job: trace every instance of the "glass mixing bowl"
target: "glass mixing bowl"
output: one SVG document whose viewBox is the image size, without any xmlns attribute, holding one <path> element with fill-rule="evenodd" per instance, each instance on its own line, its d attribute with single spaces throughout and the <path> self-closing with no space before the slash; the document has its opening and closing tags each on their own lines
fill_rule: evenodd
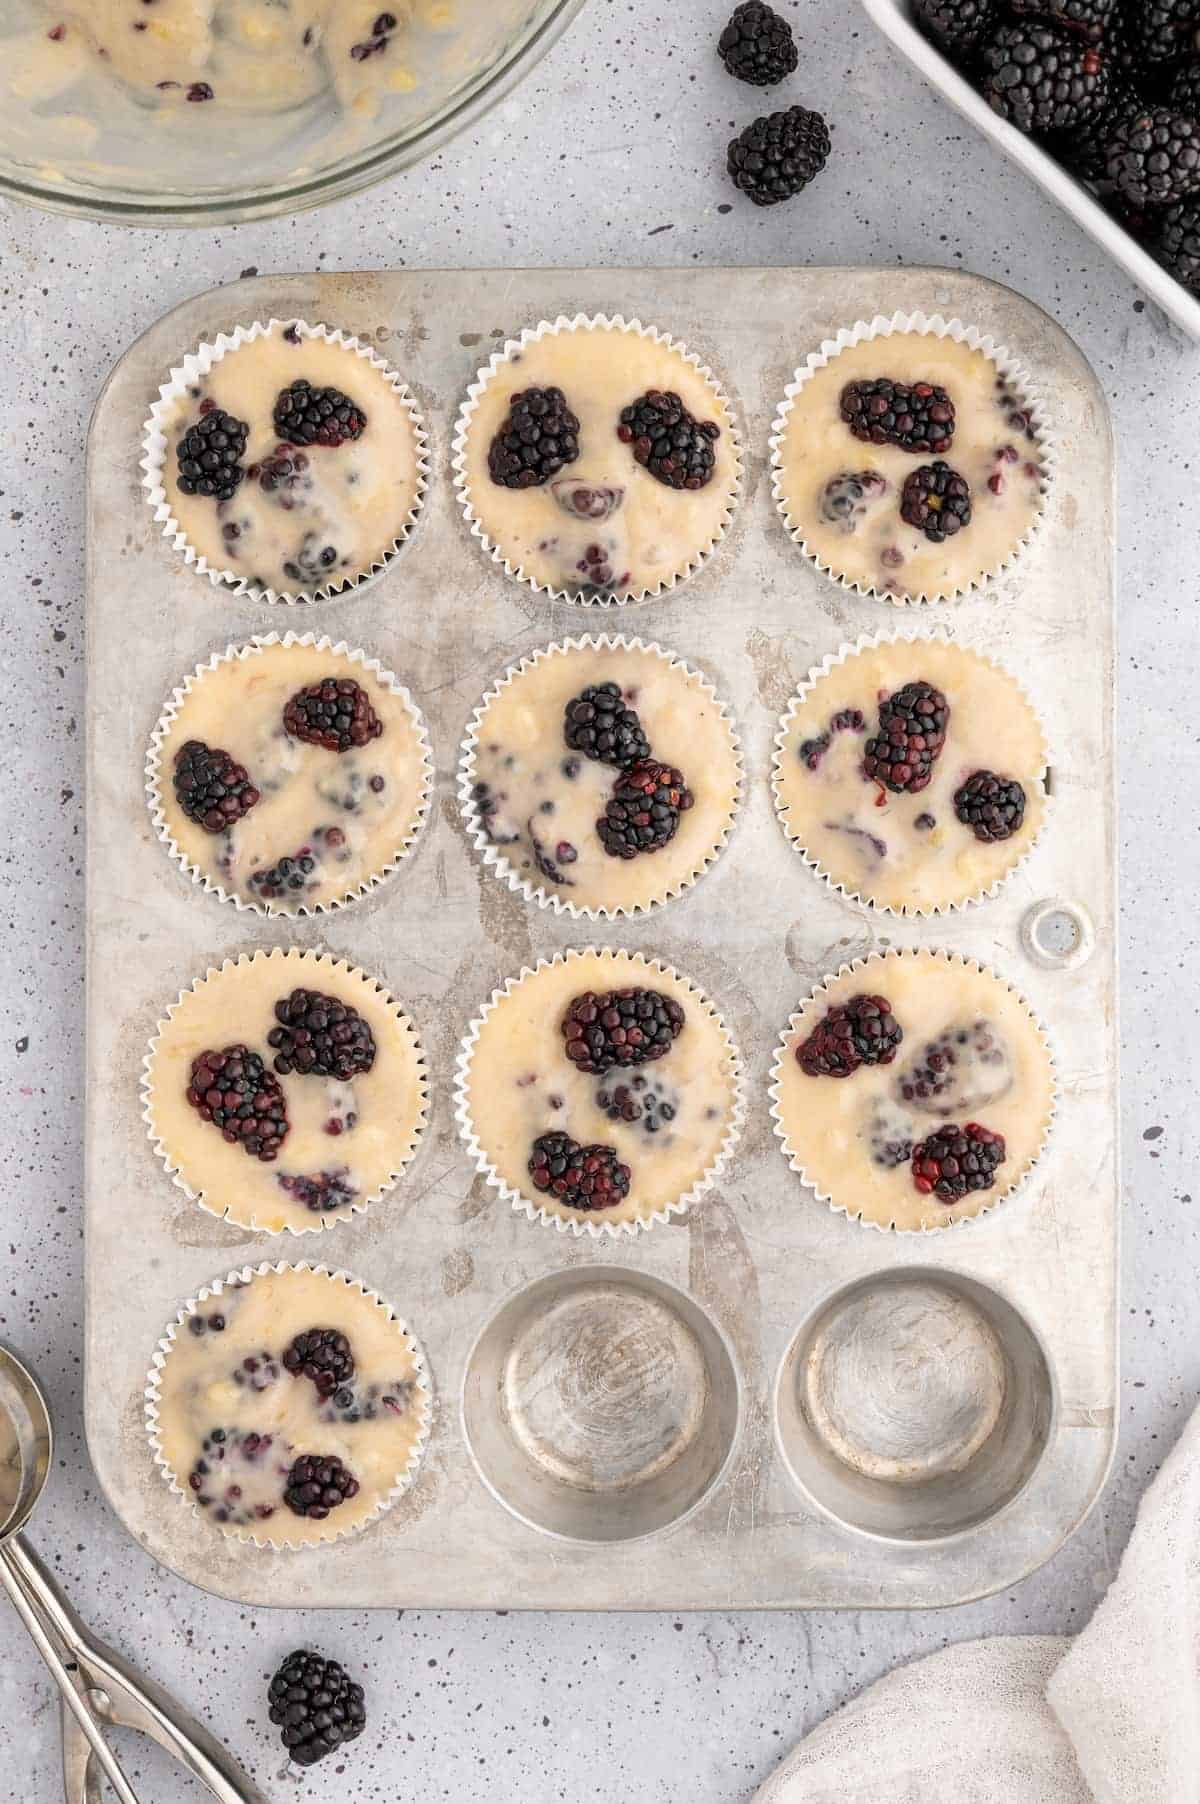
<svg viewBox="0 0 1200 1804">
<path fill-rule="evenodd" d="M 161 0 L 64 0 L 0 0 L 0 193 L 52 211 L 138 225 L 203 225 L 290 213 L 347 195 L 406 167 L 479 118 L 533 68 L 581 8 L 585 0 L 404 0 L 385 13 L 371 0 L 206 0 L 164 0 L 161 14 L 137 11 Z M 165 68 L 182 74 L 183 81 L 129 80 L 125 45 L 155 51 L 154 38 L 109 40 L 108 33 L 151 30 L 183 17 L 210 57 L 203 69 L 164 46 Z M 281 96 L 272 68 L 272 43 L 289 32 L 290 56 L 309 17 L 321 18 L 304 74 Z M 216 69 L 209 84 L 187 79 Z"/>
</svg>

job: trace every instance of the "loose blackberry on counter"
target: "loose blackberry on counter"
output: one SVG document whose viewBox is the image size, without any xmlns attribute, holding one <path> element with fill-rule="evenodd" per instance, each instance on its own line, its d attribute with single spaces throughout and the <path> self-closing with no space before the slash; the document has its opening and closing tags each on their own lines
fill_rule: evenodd
<svg viewBox="0 0 1200 1804">
<path fill-rule="evenodd" d="M 618 684 L 612 681 L 588 686 L 566 706 L 564 720 L 564 738 L 569 749 L 584 753 L 589 759 L 625 769 L 650 757 L 651 749 L 636 711 L 627 706 Z"/>
<path fill-rule="evenodd" d="M 894 793 L 917 793 L 930 783 L 934 763 L 944 745 L 951 710 L 942 692 L 920 678 L 905 685 L 879 703 L 879 732 L 867 741 L 864 751 L 864 776 L 882 783 Z"/>
<path fill-rule="evenodd" d="M 665 486 L 695 491 L 705 486 L 712 476 L 715 464 L 714 441 L 720 437 L 720 428 L 714 421 L 696 421 L 676 393 L 650 390 L 622 410 L 616 436 L 629 446 L 636 461 Z"/>
<path fill-rule="evenodd" d="M 914 0 L 914 17 L 922 31 L 955 59 L 966 59 L 977 49 L 985 34 L 990 30 L 995 16 L 994 0 Z"/>
<path fill-rule="evenodd" d="M 589 1212 L 615 1207 L 628 1195 L 631 1182 L 631 1168 L 619 1161 L 613 1147 L 598 1144 L 582 1147 L 564 1132 L 552 1132 L 540 1136 L 533 1144 L 528 1169 L 535 1189 L 552 1194 L 567 1207 Z"/>
<path fill-rule="evenodd" d="M 283 1076 L 293 1072 L 346 1082 L 371 1070 L 376 1056 L 376 1046 L 370 1027 L 353 1006 L 334 997 L 298 987 L 274 1005 L 277 1024 L 267 1035 L 267 1043 L 275 1050 L 274 1069 Z"/>
<path fill-rule="evenodd" d="M 281 1729 L 281 1740 L 290 1757 L 299 1765 L 310 1766 L 362 1734 L 366 1724 L 363 1687 L 351 1681 L 339 1663 L 302 1648 L 287 1656 L 270 1682 L 268 1693 L 269 1720 Z"/>
<path fill-rule="evenodd" d="M 735 185 L 758 206 L 774 205 L 801 192 L 824 168 L 831 150 L 831 138 L 823 116 L 797 105 L 755 120 L 727 145 L 727 170 Z"/>
<path fill-rule="evenodd" d="M 908 452 L 945 452 L 952 446 L 955 426 L 955 405 L 946 390 L 928 383 L 905 384 L 883 377 L 847 383 L 840 396 L 841 415 L 855 438 L 868 443 L 894 445 Z"/>
<path fill-rule="evenodd" d="M 1027 22 L 1001 26 L 983 45 L 981 60 L 981 91 L 994 110 L 1026 134 L 1060 132 L 1080 126 L 1103 113 L 1109 101 L 1109 76 L 1104 51 L 1068 33 L 1043 24 Z"/>
<path fill-rule="evenodd" d="M 291 697 L 284 709 L 283 721 L 286 731 L 296 739 L 339 753 L 364 746 L 382 734 L 383 728 L 365 691 L 353 679 L 329 677 L 304 687 Z"/>
<path fill-rule="evenodd" d="M 1200 189 L 1200 122 L 1167 107 L 1145 108 L 1120 122 L 1108 145 L 1107 176 L 1125 198 L 1138 206 L 1170 206 Z"/>
<path fill-rule="evenodd" d="M 777 83 L 795 70 L 798 64 L 798 53 L 790 25 L 762 0 L 746 0 L 734 10 L 718 41 L 718 54 L 729 73 L 752 85 L 765 86 Z"/>
<path fill-rule="evenodd" d="M 978 770 L 955 792 L 954 805 L 958 820 L 971 828 L 976 838 L 984 842 L 1002 841 L 1019 831 L 1024 819 L 1026 800 L 1024 788 L 1017 780 L 999 776 L 988 770 Z"/>
<path fill-rule="evenodd" d="M 640 987 L 602 994 L 585 992 L 572 1001 L 561 1023 L 566 1055 L 582 1072 L 602 1076 L 613 1068 L 634 1066 L 658 1060 L 669 1052 L 687 1020 L 682 1005 L 663 993 Z"/>
<path fill-rule="evenodd" d="M 970 488 L 965 478 L 941 460 L 921 467 L 907 477 L 903 487 L 900 506 L 901 517 L 909 524 L 919 529 L 931 543 L 941 543 L 969 524 L 972 516 Z"/>
<path fill-rule="evenodd" d="M 273 411 L 273 422 L 281 440 L 294 445 L 336 448 L 360 438 L 367 425 L 367 416 L 346 394 L 334 387 L 315 388 L 305 378 L 299 378 L 278 394 Z"/>
<path fill-rule="evenodd" d="M 228 752 L 221 748 L 211 748 L 201 741 L 189 740 L 175 754 L 173 781 L 176 797 L 185 815 L 212 834 L 222 833 L 247 814 L 261 799 L 260 791 L 251 783 L 245 768 L 235 762 Z"/>
<path fill-rule="evenodd" d="M 605 853 L 628 860 L 642 853 L 660 850 L 669 843 L 678 830 L 680 815 L 694 806 L 694 796 L 686 786 L 681 772 L 650 757 L 640 761 L 618 776 L 603 816 L 596 821 L 596 830 Z"/>
<path fill-rule="evenodd" d="M 850 1076 L 863 1065 L 888 1065 L 892 1062 L 903 1039 L 903 1031 L 893 1014 L 886 998 L 862 994 L 830 1009 L 809 1036 L 795 1048 L 795 1057 L 805 1075 L 812 1077 L 827 1076 L 837 1078 Z"/>
<path fill-rule="evenodd" d="M 515 490 L 542 485 L 579 457 L 579 420 L 569 408 L 562 390 L 552 385 L 544 389 L 533 387 L 512 395 L 509 413 L 493 439 L 487 456 L 492 482 Z"/>
<path fill-rule="evenodd" d="M 233 417 L 207 400 L 201 403 L 200 416 L 179 441 L 177 448 L 179 490 L 184 494 L 208 496 L 218 501 L 227 501 L 233 496 L 245 473 L 240 460 L 244 453 L 249 429 L 248 424 Z"/>
</svg>

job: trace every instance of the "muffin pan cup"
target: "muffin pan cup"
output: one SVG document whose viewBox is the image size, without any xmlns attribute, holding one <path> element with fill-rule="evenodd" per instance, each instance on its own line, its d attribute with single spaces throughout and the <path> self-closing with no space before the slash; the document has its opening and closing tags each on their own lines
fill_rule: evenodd
<svg viewBox="0 0 1200 1804">
<path fill-rule="evenodd" d="M 1103 392 L 1070 340 L 1035 306 L 955 270 L 689 269 L 677 271 L 403 272 L 255 278 L 187 302 L 128 351 L 96 409 L 89 462 L 88 994 L 86 1418 L 98 1480 L 141 1546 L 195 1583 L 256 1607 L 695 1609 L 947 1607 L 1014 1584 L 1055 1552 L 1098 1496 L 1110 1462 L 1115 1423 L 1117 1217 L 1112 455 Z M 139 492 L 135 471 L 148 399 L 180 353 L 254 318 L 328 320 L 405 372 L 430 431 L 432 476 L 412 543 L 374 583 L 340 598 L 335 636 L 398 674 L 427 726 L 434 773 L 426 822 L 398 874 L 342 908 L 286 920 L 215 904 L 165 855 L 143 794 L 142 763 L 164 698 L 187 673 L 263 631 L 263 603 L 191 577 Z M 475 708 L 504 671 L 571 634 L 620 629 L 510 578 L 472 540 L 452 484 L 452 443 L 459 406 L 478 370 L 532 321 L 600 315 L 650 321 L 710 359 L 743 434 L 744 490 L 719 549 L 683 584 L 638 605 L 637 633 L 708 677 L 737 726 L 744 773 L 736 830 L 702 880 L 651 912 L 588 925 L 529 899 L 484 866 L 462 806 L 459 766 Z M 164 1323 L 214 1279 L 297 1248 L 200 1210 L 162 1169 L 140 1118 L 140 1065 L 162 1010 L 201 973 L 275 945 L 325 951 L 376 978 L 420 1030 L 431 1098 L 422 1143 L 385 1198 L 300 1248 L 353 1273 L 401 1310 L 418 1332 L 440 1399 L 414 1480 L 368 1532 L 295 1553 L 222 1537 L 164 1484 L 145 1439 L 143 1387 Z M 867 632 L 934 628 L 928 611 L 901 621 L 819 572 L 789 540 L 769 489 L 773 411 L 794 372 L 843 322 L 899 312 L 966 322 L 1028 370 L 1062 453 L 1037 531 L 1013 567 L 937 615 L 936 630 L 1000 663 L 1033 698 L 1053 748 L 1053 810 L 1031 854 L 993 896 L 934 917 L 902 917 L 854 902 L 808 868 L 779 829 L 770 783 L 780 717 L 809 673 Z M 509 978 L 588 941 L 642 955 L 684 974 L 718 1010 L 744 1062 L 745 1119 L 738 1144 L 702 1196 L 648 1231 L 597 1236 L 544 1230 L 486 1180 L 454 1120 L 455 1063 L 478 1010 Z M 830 974 L 878 950 L 944 947 L 999 972 L 1049 1028 L 1060 1099 L 1051 1137 L 1017 1194 L 956 1233 L 875 1233 L 817 1203 L 781 1154 L 770 1118 L 771 1065 L 787 1014 Z M 869 1314 L 886 1286 L 912 1276 L 925 1348 L 941 1316 L 961 1339 L 965 1391 L 937 1392 L 949 1430 L 910 1447 L 930 1486 L 961 1457 L 978 1499 L 938 1511 L 936 1540 L 913 1536 L 910 1500 L 871 1517 L 861 1494 L 833 1496 L 776 1421 L 793 1345 L 849 1286 Z M 868 1417 L 826 1412 L 822 1445 L 893 1462 L 907 1450 L 877 1439 L 878 1397 Z M 1019 1457 L 992 1443 L 1010 1374 L 1040 1399 Z M 545 1399 L 521 1383 L 522 1361 L 556 1354 Z M 613 1343 L 597 1373 L 594 1344 Z"/>
</svg>

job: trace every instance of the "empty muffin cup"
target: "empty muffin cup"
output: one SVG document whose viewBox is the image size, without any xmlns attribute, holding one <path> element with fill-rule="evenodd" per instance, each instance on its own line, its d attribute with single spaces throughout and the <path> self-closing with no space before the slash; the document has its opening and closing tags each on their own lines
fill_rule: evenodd
<svg viewBox="0 0 1200 1804">
<path fill-rule="evenodd" d="M 464 1436 L 480 1476 L 499 1502 L 526 1525 L 560 1539 L 589 1544 L 635 1541 L 677 1525 L 698 1510 L 723 1479 L 738 1437 L 742 1383 L 722 1329 L 687 1294 L 648 1274 L 611 1266 L 591 1265 L 546 1275 L 507 1298 L 486 1322 L 467 1360 L 462 1407 Z"/>
<path fill-rule="evenodd" d="M 1012 1503 L 1028 1484 L 1051 1438 L 1056 1412 L 1055 1383 L 1045 1350 L 1027 1320 L 998 1293 L 961 1273 L 918 1267 L 862 1277 L 824 1301 L 797 1332 L 783 1360 L 774 1397 L 775 1436 L 787 1473 L 805 1501 L 843 1527 L 880 1539 L 904 1543 L 934 1543 L 978 1528 Z"/>
</svg>

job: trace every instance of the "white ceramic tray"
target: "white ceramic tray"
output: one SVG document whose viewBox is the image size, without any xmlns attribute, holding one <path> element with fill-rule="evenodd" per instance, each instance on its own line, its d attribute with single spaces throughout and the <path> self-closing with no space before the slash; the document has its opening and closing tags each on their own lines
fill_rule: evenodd
<svg viewBox="0 0 1200 1804">
<path fill-rule="evenodd" d="M 1106 211 L 1084 185 L 1039 145 L 997 114 L 943 54 L 912 24 L 910 0 L 862 0 L 863 6 L 876 25 L 951 105 L 1011 158 L 1094 239 L 1191 338 L 1200 342 L 1200 303 L 1177 281 Z"/>
<path fill-rule="evenodd" d="M 681 271 L 383 272 L 253 279 L 194 298 L 154 326 L 119 362 L 95 410 L 89 456 L 87 1426 L 96 1473 L 115 1509 L 147 1551 L 197 1584 L 253 1604 L 607 1608 L 861 1607 L 951 1605 L 1014 1583 L 1056 1551 L 1100 1494 L 1115 1440 L 1117 1207 L 1113 731 L 1113 461 L 1103 392 L 1075 346 L 1045 314 L 1008 290 L 955 271 L 689 268 Z M 495 347 L 527 324 L 577 311 L 623 313 L 674 333 L 711 364 L 740 417 L 747 453 L 746 488 L 726 543 L 695 579 L 659 600 L 596 617 L 531 593 L 486 560 L 465 527 L 450 484 L 450 432 L 466 384 Z M 593 939 L 661 956 L 698 982 L 720 1007 L 747 1061 L 747 1128 L 726 1179 L 682 1220 L 599 1248 L 529 1223 L 476 1177 L 452 1119 L 452 1063 L 468 1019 L 499 982 L 554 951 Z M 905 613 L 839 589 L 798 554 L 773 507 L 767 468 L 770 421 L 797 364 L 840 326 L 898 309 L 962 317 L 1008 348 L 1047 399 L 1062 456 L 1044 522 L 1026 556 L 994 586 L 954 604 Z M 204 1282 L 249 1262 L 306 1256 L 349 1269 L 395 1304 L 423 1342 L 437 1395 L 431 1439 L 417 1483 L 370 1533 L 298 1555 L 226 1542 L 170 1492 L 153 1466 L 142 1423 L 143 1378 L 161 1328 Z M 270 315 L 336 324 L 374 344 L 413 386 L 431 435 L 431 478 L 424 514 L 403 556 L 369 589 L 292 615 L 222 592 L 187 568 L 153 521 L 139 488 L 139 430 L 164 371 L 199 340 Z M 1053 1032 L 1063 1096 L 1052 1144 L 1024 1192 L 977 1223 L 935 1236 L 889 1236 L 833 1215 L 790 1172 L 771 1129 L 767 1084 L 777 1037 L 800 998 L 845 960 L 893 944 L 947 945 L 996 966 L 1022 990 Z M 402 873 L 367 900 L 322 919 L 271 922 L 236 910 L 192 886 L 155 837 L 142 790 L 142 758 L 162 701 L 183 673 L 230 641 L 295 623 L 362 646 L 407 683 L 429 724 L 438 779 L 429 827 Z M 303 1240 L 250 1234 L 201 1211 L 163 1175 L 139 1115 L 139 1065 L 156 1018 L 186 983 L 226 957 L 276 943 L 326 947 L 372 972 L 412 1011 L 430 1060 L 430 1131 L 395 1193 L 361 1217 Z M 479 865 L 456 803 L 458 746 L 477 699 L 514 658 L 578 631 L 631 631 L 657 640 L 706 673 L 732 705 L 745 750 L 746 808 L 725 856 L 695 890 L 655 915 L 589 929 L 527 903 Z M 1012 664 L 1044 718 L 1056 752 L 1054 821 L 1027 863 L 997 899 L 940 920 L 897 920 L 855 906 L 803 868 L 774 819 L 769 782 L 774 733 L 791 693 L 826 654 L 867 630 L 934 628 Z M 1046 1456 L 1018 1500 L 982 1526 L 936 1545 L 865 1539 L 804 1503 L 772 1436 L 772 1396 L 795 1332 L 832 1291 L 917 1267 L 996 1287 L 1040 1335 L 1056 1377 L 1057 1411 Z M 685 1291 L 721 1335 L 739 1375 L 740 1425 L 722 1478 L 685 1522 L 649 1539 L 585 1546 L 535 1529 L 480 1438 L 479 1405 L 489 1398 L 471 1349 L 500 1302 L 533 1280 L 587 1277 L 591 1264 Z M 1087 910 L 1095 936 L 1072 967 L 1038 963 L 1021 935 L 1031 907 L 1062 896 Z"/>
</svg>

